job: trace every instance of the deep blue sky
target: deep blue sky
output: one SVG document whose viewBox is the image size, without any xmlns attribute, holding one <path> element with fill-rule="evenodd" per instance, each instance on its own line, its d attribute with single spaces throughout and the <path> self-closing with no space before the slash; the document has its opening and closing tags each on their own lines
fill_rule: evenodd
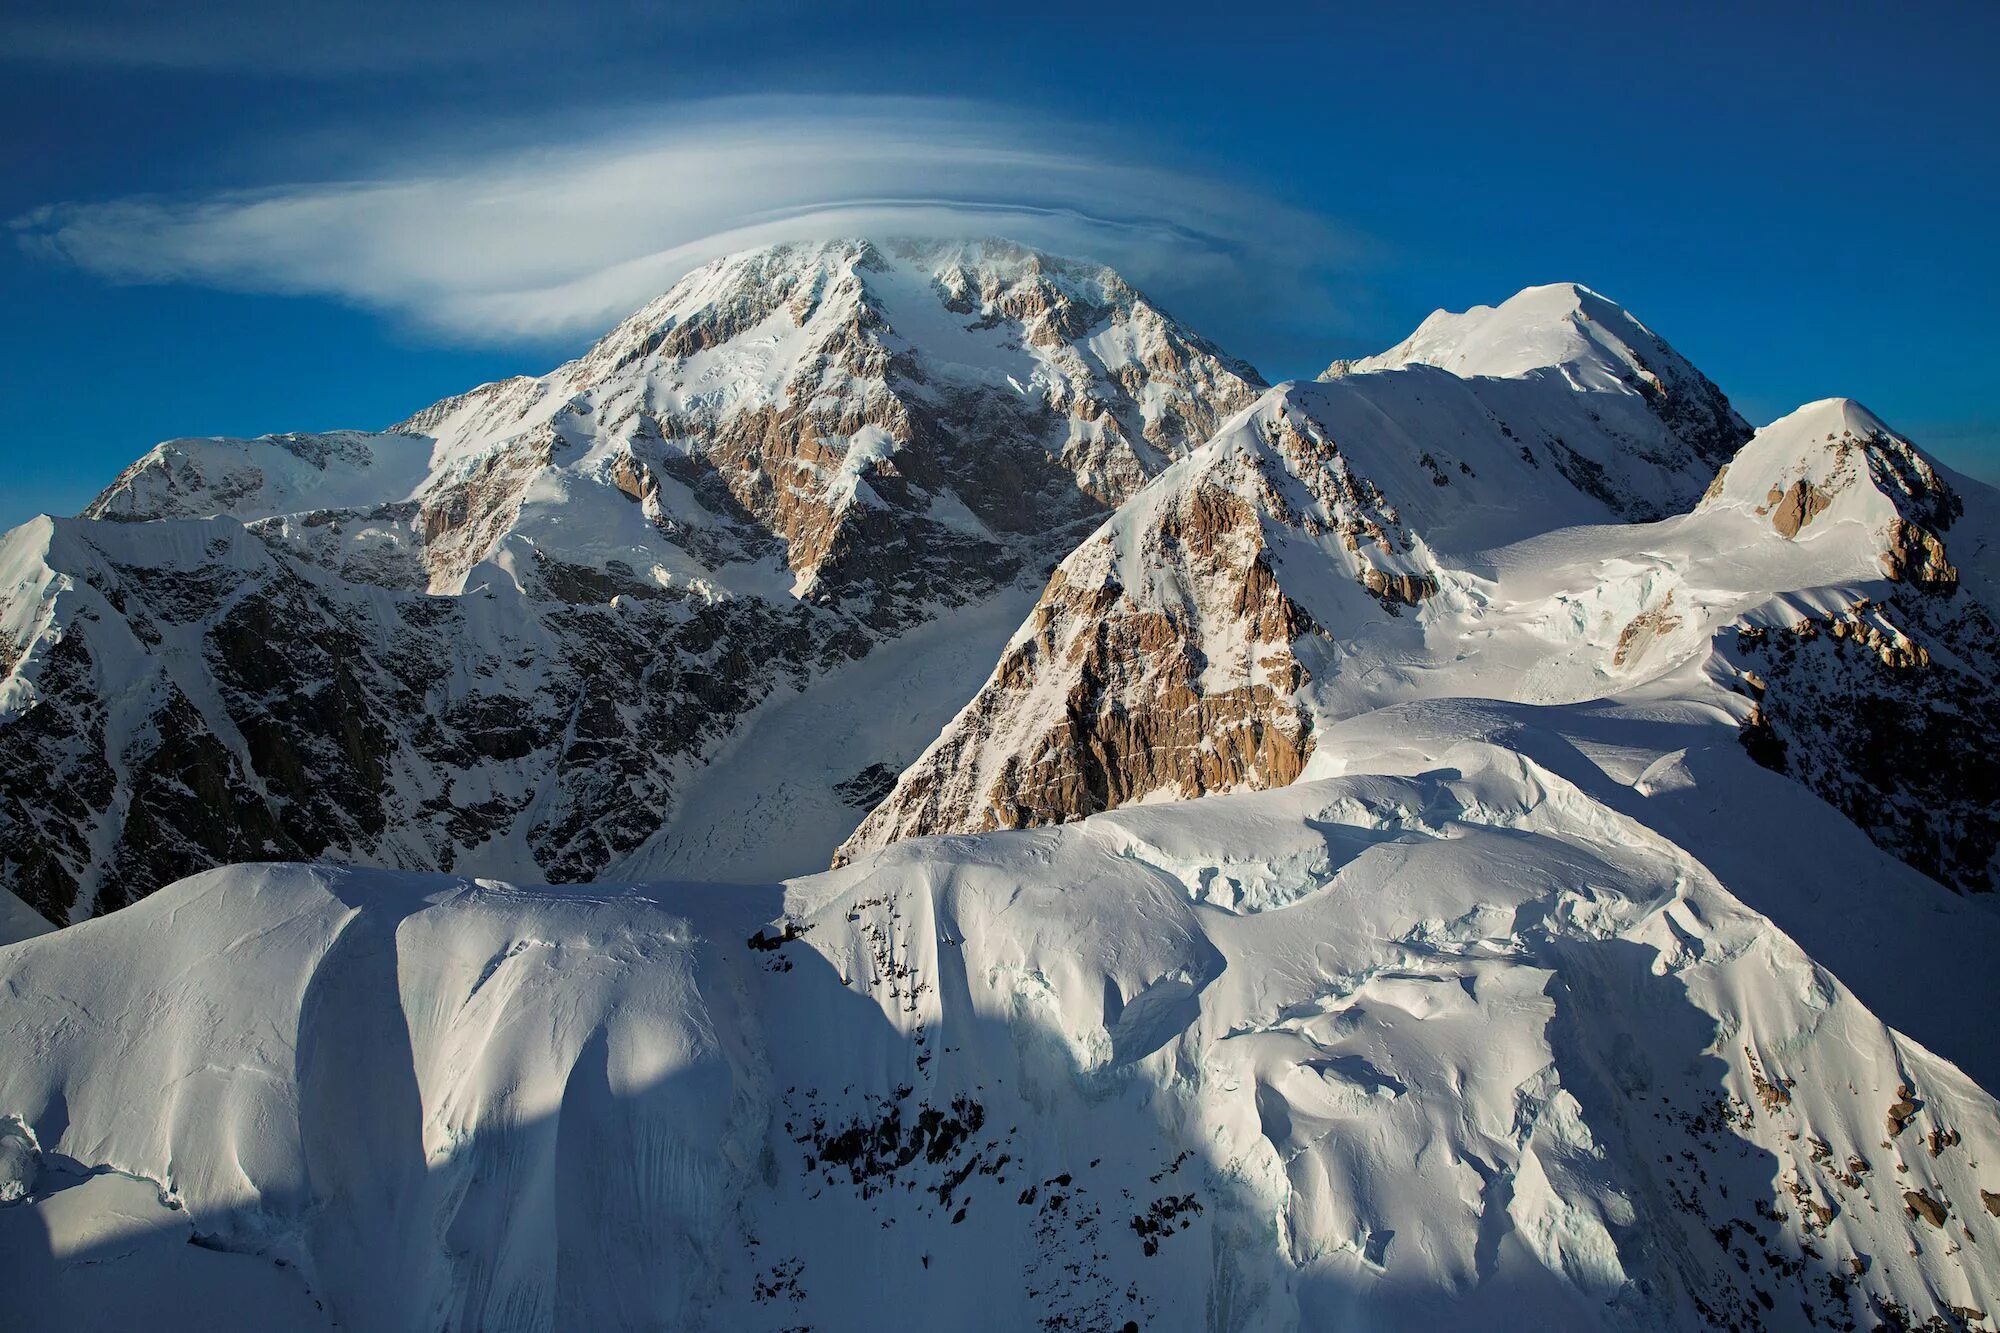
<svg viewBox="0 0 2000 1333">
<path fill-rule="evenodd" d="M 544 7 L 514 1 L 408 17 L 395 6 L 16 4 L 0 20 L 0 217 L 149 196 L 194 209 L 224 192 L 381 178 L 407 145 L 421 145 L 431 173 L 535 141 L 556 165 L 629 122 L 672 125 L 697 101 L 750 94 L 902 94 L 977 100 L 1029 138 L 1089 130 L 1095 156 L 1198 174 L 1215 189 L 1323 221 L 1334 238 L 1310 299 L 1285 296 L 1291 277 L 1222 291 L 1150 282 L 1169 306 L 1276 380 L 1393 344 L 1432 309 L 1496 301 L 1527 284 L 1574 278 L 1619 299 L 1709 373 L 1755 421 L 1832 393 L 1856 396 L 1957 468 L 2000 479 L 1994 312 L 2000 304 L 2000 16 L 1995 5 L 1919 6 L 1857 18 L 1780 5 L 1685 7 L 1671 17 L 1614 7 L 1268 8 L 1203 4 L 966 7 L 748 3 L 718 15 L 658 17 L 624 2 Z M 0 406 L 6 417 L 0 527 L 40 511 L 73 512 L 123 465 L 161 437 L 381 425 L 480 380 L 545 369 L 589 340 L 577 329 L 482 332 L 462 315 L 439 326 L 391 293 L 355 294 L 333 278 L 229 277 L 230 255 L 208 256 L 182 283 L 124 284 L 48 254 L 31 222 L 0 242 Z M 334 294 L 218 290 L 216 282 Z M 381 237 L 353 242 L 365 269 Z"/>
</svg>

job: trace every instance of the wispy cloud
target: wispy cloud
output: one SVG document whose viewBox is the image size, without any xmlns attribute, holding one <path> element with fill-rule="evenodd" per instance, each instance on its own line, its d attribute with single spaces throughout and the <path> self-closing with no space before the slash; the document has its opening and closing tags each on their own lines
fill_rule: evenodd
<svg viewBox="0 0 2000 1333">
<path fill-rule="evenodd" d="M 603 328 L 709 257 L 769 241 L 856 234 L 992 234 L 1109 263 L 1173 307 L 1245 309 L 1262 303 L 1264 318 L 1314 317 L 1328 274 L 1354 255 L 1357 243 L 1325 220 L 1214 175 L 1146 162 L 1142 150 L 1090 140 L 1075 129 L 956 100 L 845 97 L 734 99 L 581 124 L 503 149 L 430 150 L 421 159 L 381 160 L 360 179 L 276 186 L 196 198 L 142 198 L 44 207 L 13 222 L 24 247 L 120 282 L 200 284 L 238 290 L 326 296 L 385 313 L 432 335 L 470 342 L 539 342 Z"/>
</svg>

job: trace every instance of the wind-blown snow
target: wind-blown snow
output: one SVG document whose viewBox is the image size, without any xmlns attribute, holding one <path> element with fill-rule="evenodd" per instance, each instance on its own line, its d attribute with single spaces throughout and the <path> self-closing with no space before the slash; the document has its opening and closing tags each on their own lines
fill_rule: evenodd
<svg viewBox="0 0 2000 1333">
<path fill-rule="evenodd" d="M 17 1117 L 28 1212 L 48 1219 L 59 1248 L 21 1259 L 10 1309 L 20 1327 L 52 1326 L 41 1279 L 88 1257 L 101 1275 L 81 1296 L 109 1301 L 185 1270 L 233 1292 L 289 1283 L 344 1326 L 865 1328 L 938 1310 L 971 1327 L 1435 1327 L 1438 1321 L 1677 1327 L 1756 1318 L 1780 1328 L 1900 1305 L 1919 1313 L 1998 1300 L 2000 1224 L 1979 1201 L 2000 1158 L 2000 1108 L 1957 1069 L 1891 1028 L 1685 851 L 1518 749 L 1465 739 L 1420 773 L 1311 780 L 1279 792 L 1120 812 L 1062 829 L 914 842 L 782 888 L 541 888 L 358 871 L 247 867 L 199 876 L 111 917 L 0 950 L 12 1042 L 0 1066 L 0 1113 Z M 153 1229 L 193 1228 L 178 1269 L 93 1239 L 79 1173 L 102 1168 L 149 1182 L 173 1208 Z M 1943 1230 L 1905 1215 L 1905 1191 L 1949 1210 Z M 1908 1127 L 1884 1131 L 1908 1087 Z"/>
<path fill-rule="evenodd" d="M 1556 371 L 1578 388 L 1609 390 L 1621 389 L 1640 365 L 1633 344 L 1664 349 L 1657 335 L 1613 302 L 1581 284 L 1559 283 L 1526 288 L 1497 306 L 1477 306 L 1461 314 L 1439 310 L 1428 316 L 1411 336 L 1384 354 L 1338 364 L 1346 374 L 1416 365 L 1430 365 L 1463 377 L 1516 378 Z"/>
</svg>

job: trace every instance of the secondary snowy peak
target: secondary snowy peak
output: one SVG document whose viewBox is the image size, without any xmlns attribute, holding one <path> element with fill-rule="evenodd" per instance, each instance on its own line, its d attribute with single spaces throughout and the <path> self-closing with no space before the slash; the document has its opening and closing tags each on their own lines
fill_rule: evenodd
<svg viewBox="0 0 2000 1333">
<path fill-rule="evenodd" d="M 1967 893 L 2000 890 L 2000 753 L 1970 738 L 1992 736 L 2000 724 L 2000 497 L 1979 483 L 1950 473 L 1852 399 L 1830 399 L 1810 404 L 1763 430 L 1726 470 L 1700 508 L 1700 522 L 1733 521 L 1783 548 L 1786 557 L 1847 574 L 1812 595 L 1780 596 L 1746 617 L 1725 654 L 1739 687 L 1754 701 L 1742 731 L 1745 745 L 1757 760 L 1802 782 L 1865 829 L 1877 843 L 1946 884 Z"/>
<path fill-rule="evenodd" d="M 1332 363 L 1322 380 L 1425 364 L 1468 378 L 1557 381 L 1587 395 L 1637 397 L 1665 429 L 1668 439 L 1654 442 L 1644 451 L 1671 465 L 1712 472 L 1749 438 L 1750 428 L 1713 383 L 1661 338 L 1618 304 L 1579 284 L 1564 283 L 1528 288 L 1496 306 L 1479 306 L 1462 313 L 1437 310 L 1404 342 L 1377 356 Z M 1659 497 L 1663 505 L 1655 516 L 1684 507 L 1677 497 Z"/>
<path fill-rule="evenodd" d="M 85 508 L 81 517 L 131 522 L 230 515 L 246 521 L 281 514 L 375 506 L 406 498 L 425 480 L 430 454 L 427 441 L 405 434 L 340 431 L 321 434 L 268 436 L 250 440 L 215 437 L 164 441 L 130 466 Z"/>
<path fill-rule="evenodd" d="M 1332 364 L 1328 376 L 1426 363 L 1465 376 L 1518 377 L 1549 369 L 1565 370 L 1595 389 L 1614 387 L 1641 364 L 1640 346 L 1685 365 L 1659 338 L 1616 303 L 1577 283 L 1559 283 L 1527 287 L 1497 306 L 1475 306 L 1463 313 L 1434 310 L 1405 341 L 1377 356 Z"/>
<path fill-rule="evenodd" d="M 1888 578 L 1942 589 L 1956 583 L 1959 574 L 1946 557 L 1942 536 L 1964 512 L 1964 502 L 1933 461 L 1857 402 L 1838 397 L 1809 404 L 1761 431 L 1721 473 L 1703 502 L 1703 509 L 1731 507 L 1767 518 L 1774 530 L 1790 540 L 1813 540 L 1830 531 L 1844 537 L 1859 533 L 1880 546 L 1877 556 Z"/>
</svg>

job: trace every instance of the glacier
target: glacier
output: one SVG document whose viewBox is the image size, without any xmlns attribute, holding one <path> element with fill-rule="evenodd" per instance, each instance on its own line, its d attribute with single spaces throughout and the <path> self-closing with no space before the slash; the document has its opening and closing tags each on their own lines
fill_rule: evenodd
<svg viewBox="0 0 2000 1333">
<path fill-rule="evenodd" d="M 1985 740 L 2000 723 L 2000 501 L 1848 398 L 1820 400 L 1756 430 L 1660 336 L 1600 293 L 1563 283 L 1428 321 L 1398 348 L 1271 387 L 1103 269 L 1006 244 L 842 241 L 748 252 L 701 268 L 551 375 L 480 386 L 382 431 L 167 442 L 135 462 L 77 519 L 36 519 L 0 544 L 0 1325 L 11 1328 L 1429 1329 L 1445 1324 L 1633 1329 L 1987 1328 L 2000 1298 L 2000 970 L 2000 768 Z"/>
</svg>

